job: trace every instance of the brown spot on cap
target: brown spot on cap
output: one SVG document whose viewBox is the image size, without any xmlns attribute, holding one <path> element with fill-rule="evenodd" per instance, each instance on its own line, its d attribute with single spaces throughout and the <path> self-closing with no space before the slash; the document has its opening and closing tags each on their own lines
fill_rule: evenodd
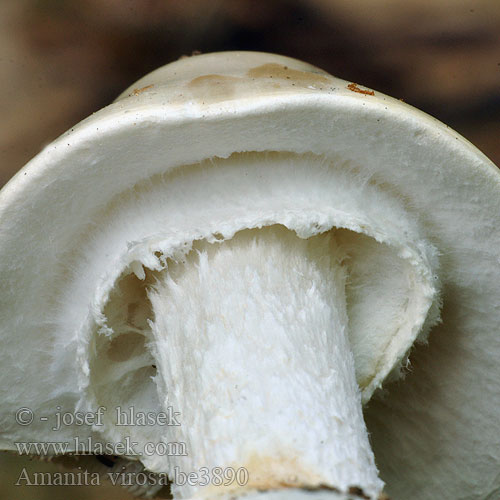
<svg viewBox="0 0 500 500">
<path fill-rule="evenodd" d="M 149 85 L 139 89 L 134 89 L 132 93 L 132 95 L 137 96 L 143 92 L 153 87 L 154 85 L 155 84 L 151 84 Z"/>
<path fill-rule="evenodd" d="M 199 98 L 210 101 L 212 100 L 230 99 L 234 94 L 236 84 L 241 81 L 241 78 L 230 76 L 215 74 L 210 74 L 197 77 L 190 81 L 188 85 L 189 89 Z"/>
<path fill-rule="evenodd" d="M 305 71 L 301 71 L 289 68 L 290 67 L 274 63 L 268 63 L 251 69 L 247 72 L 247 76 L 254 78 L 276 78 L 296 81 L 308 85 L 321 84 L 329 82 L 329 79 L 325 76 L 316 73 Z"/>
<path fill-rule="evenodd" d="M 374 96 L 375 94 L 373 90 L 362 89 L 358 87 L 359 86 L 355 83 L 351 83 L 346 87 L 350 90 L 354 92 L 361 93 L 361 94 Z"/>
</svg>

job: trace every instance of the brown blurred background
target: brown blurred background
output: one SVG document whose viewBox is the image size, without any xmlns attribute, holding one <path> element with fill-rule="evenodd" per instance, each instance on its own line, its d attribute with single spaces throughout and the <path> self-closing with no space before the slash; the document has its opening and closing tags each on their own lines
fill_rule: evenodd
<svg viewBox="0 0 500 500">
<path fill-rule="evenodd" d="M 306 60 L 346 80 L 354 81 L 401 99 L 431 114 L 458 131 L 500 166 L 500 0 L 122 0 L 0 0 L 0 187 L 46 144 L 77 122 L 110 102 L 124 89 L 147 72 L 194 51 L 245 50 L 270 51 Z M 34 470 L 50 470 L 53 466 L 0 454 L 0 498 L 44 500 L 71 497 L 75 499 L 128 499 L 130 494 L 110 487 L 13 487 L 25 462 Z"/>
</svg>

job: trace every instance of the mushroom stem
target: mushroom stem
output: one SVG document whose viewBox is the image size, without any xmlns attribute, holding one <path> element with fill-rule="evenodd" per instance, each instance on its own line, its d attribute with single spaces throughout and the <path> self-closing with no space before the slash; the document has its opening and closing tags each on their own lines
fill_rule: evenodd
<svg viewBox="0 0 500 500">
<path fill-rule="evenodd" d="M 164 441 L 185 443 L 187 456 L 170 456 L 164 465 L 174 482 L 173 491 L 175 498 L 212 498 L 220 492 L 236 494 L 240 491 L 327 486 L 346 491 L 353 485 L 376 497 L 383 485 L 378 477 L 362 414 L 360 392 L 356 382 L 353 358 L 348 341 L 345 296 L 345 277 L 341 252 L 330 232 L 306 240 L 279 226 L 268 228 L 240 232 L 228 241 L 212 244 L 199 244 L 197 250 L 190 253 L 186 262 L 171 264 L 150 296 L 154 312 L 154 354 L 157 359 L 160 399 L 163 405 L 180 412 L 180 426 L 166 427 Z M 182 484 L 177 481 L 180 472 L 200 474 L 202 468 L 208 471 L 209 486 Z M 228 486 L 218 486 L 216 467 L 222 470 L 223 484 L 230 481 L 227 468 L 248 471 L 248 481 L 244 480 L 245 471 Z"/>
</svg>

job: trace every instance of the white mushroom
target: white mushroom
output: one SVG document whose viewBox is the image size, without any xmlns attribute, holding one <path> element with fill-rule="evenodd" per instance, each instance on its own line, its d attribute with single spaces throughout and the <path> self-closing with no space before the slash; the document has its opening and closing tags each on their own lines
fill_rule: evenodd
<svg viewBox="0 0 500 500">
<path fill-rule="evenodd" d="M 499 344 L 500 324 L 500 174 L 493 164 L 465 140 L 439 122 L 401 102 L 341 80 L 293 59 L 264 53 L 228 52 L 181 59 L 146 76 L 111 104 L 50 144 L 18 174 L 0 193 L 1 354 L 0 448 L 15 451 L 17 442 L 67 442 L 66 452 L 86 450 L 98 454 L 121 454 L 157 474 L 168 473 L 175 498 L 211 498 L 251 494 L 258 498 L 341 498 L 343 494 L 375 499 L 384 487 L 395 499 L 492 498 L 500 492 Z M 217 485 L 215 469 L 239 471 L 229 485 Z M 209 483 L 175 481 L 180 473 L 201 475 L 207 469 Z M 103 420 L 88 418 L 85 426 L 70 417 L 77 411 Z M 70 416 L 53 432 L 56 415 Z M 115 446 L 128 441 L 137 445 L 122 451 Z M 16 418 L 16 412 L 25 406 L 33 413 Z M 404 380 L 386 385 L 407 372 Z"/>
</svg>

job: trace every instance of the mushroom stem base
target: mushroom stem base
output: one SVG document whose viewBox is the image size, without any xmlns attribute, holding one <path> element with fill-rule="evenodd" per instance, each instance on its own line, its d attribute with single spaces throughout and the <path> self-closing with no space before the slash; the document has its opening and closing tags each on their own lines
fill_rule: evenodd
<svg viewBox="0 0 500 500">
<path fill-rule="evenodd" d="M 220 494 L 244 492 L 251 490 L 329 486 L 344 491 L 355 486 L 376 497 L 383 486 L 378 477 L 362 414 L 360 392 L 355 379 L 354 364 L 347 337 L 347 319 L 345 303 L 345 278 L 341 255 L 330 232 L 304 240 L 279 225 L 264 229 L 243 231 L 230 240 L 217 244 L 201 244 L 189 254 L 186 262 L 169 265 L 156 289 L 150 295 L 155 317 L 153 331 L 161 404 L 180 412 L 180 425 L 167 427 L 163 441 L 185 443 L 187 456 L 158 457 L 157 470 L 168 473 L 176 481 L 180 473 L 193 473 L 191 482 L 173 484 L 174 498 L 213 498 Z"/>
</svg>

